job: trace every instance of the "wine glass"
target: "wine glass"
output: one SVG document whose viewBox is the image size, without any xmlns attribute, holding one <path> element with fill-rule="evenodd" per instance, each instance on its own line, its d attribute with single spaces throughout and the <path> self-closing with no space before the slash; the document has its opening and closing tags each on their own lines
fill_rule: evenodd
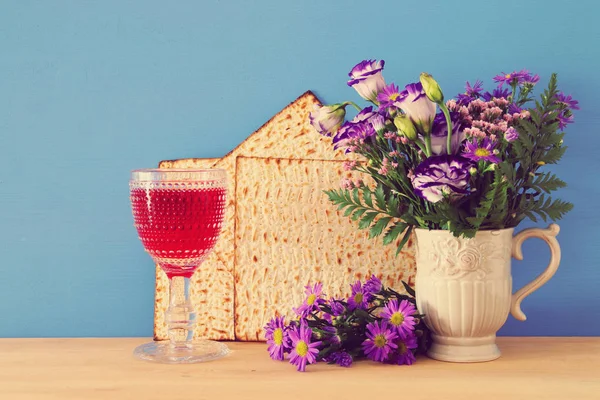
<svg viewBox="0 0 600 400">
<path fill-rule="evenodd" d="M 132 170 L 130 184 L 130 193 L 134 222 L 140 239 L 146 251 L 164 271 L 169 279 L 169 305 L 165 315 L 169 338 L 169 342 L 153 342 L 141 345 L 135 349 L 134 355 L 140 359 L 173 364 L 203 362 L 223 357 L 229 353 L 228 347 L 222 343 L 206 340 L 193 340 L 196 315 L 190 300 L 190 279 L 194 272 L 208 256 L 214 247 L 220 233 L 224 216 L 226 200 L 226 172 L 221 169 L 172 169 L 168 170 L 154 169 Z M 175 293 L 174 286 L 183 284 L 184 294 L 183 299 Z"/>
</svg>

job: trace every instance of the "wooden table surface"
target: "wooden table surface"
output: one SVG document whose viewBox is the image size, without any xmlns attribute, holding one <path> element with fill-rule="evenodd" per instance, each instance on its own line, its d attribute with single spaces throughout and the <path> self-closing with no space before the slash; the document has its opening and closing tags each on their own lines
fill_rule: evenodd
<svg viewBox="0 0 600 400">
<path fill-rule="evenodd" d="M 306 373 L 298 373 L 289 363 L 270 361 L 264 343 L 229 343 L 232 353 L 224 359 L 208 363 L 189 365 L 165 365 L 139 361 L 132 357 L 133 348 L 147 339 L 0 339 L 0 400 L 40 399 L 110 399 L 163 400 L 186 399 L 194 400 L 213 399 L 307 400 L 398 399 L 416 400 L 421 399 L 459 400 L 482 399 L 520 399 L 569 400 L 600 399 L 600 338 L 498 338 L 503 357 L 493 362 L 474 364 L 459 364 L 439 362 L 423 357 L 412 367 L 384 365 L 362 361 L 349 368 L 325 365 L 309 366 Z"/>
</svg>

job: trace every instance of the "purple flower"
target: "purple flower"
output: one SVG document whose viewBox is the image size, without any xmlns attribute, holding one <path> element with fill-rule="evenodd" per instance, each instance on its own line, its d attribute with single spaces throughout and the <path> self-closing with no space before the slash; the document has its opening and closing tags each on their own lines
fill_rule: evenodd
<svg viewBox="0 0 600 400">
<path fill-rule="evenodd" d="M 334 362 L 338 365 L 344 367 L 350 367 L 353 361 L 353 360 L 352 356 L 348 353 L 343 351 L 339 351 L 332 354 L 329 359 Z"/>
<path fill-rule="evenodd" d="M 365 293 L 368 293 L 372 295 L 378 293 L 382 288 L 382 284 L 381 280 L 374 275 L 372 275 L 372 277 L 364 284 L 363 289 Z"/>
<path fill-rule="evenodd" d="M 319 133 L 326 136 L 331 136 L 336 133 L 343 123 L 345 118 L 346 113 L 345 108 L 348 103 L 342 103 L 326 106 L 321 106 L 315 105 L 314 110 L 309 115 L 309 119 L 310 123 L 317 131 Z"/>
<path fill-rule="evenodd" d="M 465 92 L 457 96 L 457 102 L 461 105 L 467 105 L 471 100 L 479 98 L 482 94 L 483 86 L 483 82 L 477 79 L 475 83 L 472 87 L 469 82 L 466 82 L 465 88 Z"/>
<path fill-rule="evenodd" d="M 399 347 L 394 343 L 394 339 L 397 339 L 398 335 L 390 329 L 386 321 L 375 321 L 375 322 L 368 324 L 366 328 L 366 333 L 367 339 L 361 344 L 366 357 L 374 361 L 382 362 L 388 359 L 390 351 Z"/>
<path fill-rule="evenodd" d="M 357 91 L 359 95 L 365 99 L 375 103 L 378 95 L 385 87 L 385 82 L 381 72 L 382 72 L 385 63 L 384 60 L 379 61 L 373 60 L 363 60 L 351 69 L 349 75 L 351 79 L 348 81 L 348 85 L 352 87 Z"/>
<path fill-rule="evenodd" d="M 493 141 L 489 138 L 485 137 L 480 144 L 476 137 L 466 143 L 465 148 L 463 155 L 464 157 L 474 161 L 478 161 L 483 160 L 488 161 L 494 163 L 499 163 L 500 159 L 494 154 L 494 149 L 497 143 Z"/>
<path fill-rule="evenodd" d="M 512 142 L 518 139 L 519 135 L 518 131 L 513 127 L 509 127 L 505 133 L 505 140 L 508 142 Z"/>
<path fill-rule="evenodd" d="M 400 337 L 395 340 L 395 344 L 397 345 L 397 349 L 390 355 L 390 362 L 400 365 L 410 365 L 414 363 L 415 359 L 413 350 L 418 347 L 418 342 L 416 337 L 413 333 L 405 337 Z"/>
<path fill-rule="evenodd" d="M 345 308 L 341 301 L 333 298 L 331 299 L 330 299 L 328 304 L 331 309 L 333 317 L 334 316 L 338 316 L 342 315 L 345 311 Z"/>
<path fill-rule="evenodd" d="M 343 124 L 334 137 L 332 141 L 335 149 L 342 147 L 347 147 L 353 144 L 353 142 L 367 139 L 373 136 L 375 136 L 376 132 L 370 120 L 379 114 L 373 111 L 373 107 L 366 107 L 357 114 L 354 119 Z"/>
<path fill-rule="evenodd" d="M 300 327 L 290 330 L 289 335 L 291 342 L 290 363 L 296 366 L 298 371 L 304 372 L 307 364 L 311 364 L 316 362 L 316 356 L 319 351 L 318 347 L 323 343 L 319 341 L 311 343 L 312 330 L 309 327 L 301 325 Z"/>
<path fill-rule="evenodd" d="M 400 95 L 399 87 L 392 83 L 387 86 L 378 94 L 377 99 L 380 104 L 380 108 L 384 108 L 393 107 L 393 103 L 397 100 Z"/>
<path fill-rule="evenodd" d="M 377 114 L 370 119 L 370 122 L 373 127 L 374 130 L 379 134 L 384 134 L 382 133 L 387 130 L 386 129 L 385 123 L 386 125 L 385 117 L 380 114 Z"/>
<path fill-rule="evenodd" d="M 376 132 L 371 123 L 363 123 L 355 124 L 347 123 L 342 126 L 333 140 L 334 148 L 337 149 L 341 147 L 345 147 L 347 148 L 346 152 L 349 152 L 348 147 L 356 143 L 360 143 L 365 141 L 376 135 Z"/>
<path fill-rule="evenodd" d="M 515 85 L 530 84 L 534 85 L 540 80 L 539 75 L 531 75 L 528 70 L 524 69 L 520 71 L 514 71 L 508 74 L 503 73 L 494 77 L 494 81 L 498 83 L 498 88 L 506 84 L 509 86 Z"/>
<path fill-rule="evenodd" d="M 328 343 L 335 345 L 339 345 L 342 341 L 340 336 L 337 330 L 334 326 L 327 325 L 322 327 L 322 329 L 325 333 L 324 337 Z"/>
<path fill-rule="evenodd" d="M 450 155 L 432 156 L 419 164 L 413 173 L 411 179 L 414 190 L 417 195 L 433 203 L 438 202 L 443 199 L 445 195 L 452 198 L 468 193 L 467 187 L 470 176 L 469 169 L 473 164 L 463 157 Z"/>
<path fill-rule="evenodd" d="M 380 316 L 386 319 L 395 330 L 400 337 L 405 337 L 414 331 L 415 321 L 413 316 L 417 310 L 408 300 L 403 300 L 398 304 L 397 300 L 390 300 L 381 312 Z"/>
<path fill-rule="evenodd" d="M 573 99 L 571 95 L 566 96 L 563 92 L 559 92 L 556 96 L 556 102 L 568 108 L 575 110 L 580 110 L 580 108 L 578 104 L 578 101 Z"/>
<path fill-rule="evenodd" d="M 516 114 L 514 113 L 520 114 L 523 109 L 515 104 L 516 103 L 511 103 L 508 107 L 508 112 L 511 114 Z"/>
<path fill-rule="evenodd" d="M 448 130 L 446 120 L 443 113 L 438 113 L 434 120 L 431 135 L 431 150 L 434 155 L 447 154 L 447 138 Z M 450 112 L 450 114 L 452 125 L 452 136 L 451 141 L 452 149 L 452 154 L 457 154 L 464 140 L 465 140 L 466 136 L 463 130 L 465 128 L 462 123 L 460 113 L 456 112 Z"/>
<path fill-rule="evenodd" d="M 493 80 L 498 83 L 498 88 L 506 84 L 509 86 L 523 82 L 523 80 L 525 77 L 524 70 L 520 71 L 514 71 L 507 74 L 503 72 L 501 74 L 494 77 Z"/>
<path fill-rule="evenodd" d="M 526 84 L 530 84 L 534 85 L 538 83 L 540 79 L 539 75 L 538 74 L 532 75 L 531 76 L 527 70 L 523 70 L 519 72 L 522 74 L 522 81 L 519 83 Z"/>
<path fill-rule="evenodd" d="M 309 285 L 305 286 L 305 290 L 306 298 L 301 306 L 294 310 L 299 317 L 305 318 L 313 312 L 321 311 L 318 306 L 326 301 L 321 298 L 322 294 L 322 283 L 318 282 L 312 287 Z"/>
<path fill-rule="evenodd" d="M 574 116 L 569 112 L 571 111 L 566 110 L 566 112 L 564 112 L 560 113 L 557 117 L 559 123 L 559 127 L 560 129 L 564 129 L 567 125 L 574 122 Z"/>
<path fill-rule="evenodd" d="M 510 89 L 508 88 L 503 88 L 499 87 L 490 92 L 492 93 L 488 92 L 483 93 L 482 98 L 486 101 L 490 101 L 494 98 L 508 98 L 512 93 Z"/>
<path fill-rule="evenodd" d="M 365 291 L 360 281 L 356 281 L 353 285 L 351 285 L 352 290 L 352 294 L 348 300 L 348 307 L 350 311 L 357 309 L 367 309 L 370 298 L 370 294 Z"/>
<path fill-rule="evenodd" d="M 372 106 L 370 106 L 362 109 L 350 122 L 356 124 L 357 124 L 369 121 L 374 117 L 378 115 L 378 113 L 374 111 Z"/>
<path fill-rule="evenodd" d="M 270 356 L 274 360 L 278 360 L 280 361 L 284 359 L 284 353 L 289 351 L 290 347 L 290 340 L 284 322 L 285 316 L 277 317 L 270 320 L 268 324 L 264 327 Z"/>
<path fill-rule="evenodd" d="M 436 104 L 429 100 L 426 95 L 420 82 L 407 85 L 393 105 L 403 110 L 417 127 L 422 134 L 428 134 L 431 132 L 431 128 L 436 112 Z"/>
</svg>

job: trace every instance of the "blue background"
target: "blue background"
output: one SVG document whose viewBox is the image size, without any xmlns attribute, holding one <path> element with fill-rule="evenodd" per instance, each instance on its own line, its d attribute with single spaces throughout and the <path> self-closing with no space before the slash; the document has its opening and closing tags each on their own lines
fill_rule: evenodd
<svg viewBox="0 0 600 400">
<path fill-rule="evenodd" d="M 417 79 L 421 70 L 434 74 L 447 95 L 461 91 L 465 80 L 483 79 L 490 88 L 492 75 L 525 67 L 541 75 L 544 86 L 551 71 L 559 72 L 559 87 L 579 100 L 582 107 L 565 140 L 570 148 L 555 172 L 570 184 L 558 194 L 577 206 L 561 223 L 562 265 L 553 280 L 523 302 L 528 321 L 520 324 L 511 318 L 500 333 L 508 335 L 600 335 L 600 208 L 597 203 L 600 195 L 600 119 L 597 113 L 600 63 L 600 3 L 596 1 L 389 1 L 369 2 L 279 1 L 14 1 L 2 1 L 0 13 L 0 292 L 0 337 L 107 336 L 150 336 L 152 332 L 154 264 L 144 252 L 133 229 L 128 200 L 128 174 L 131 169 L 156 166 L 163 159 L 222 156 L 284 106 L 310 88 L 326 103 L 359 98 L 345 83 L 351 67 L 364 58 L 386 59 L 385 77 L 402 85 Z M 525 245 L 525 261 L 514 264 L 515 287 L 520 287 L 542 270 L 549 257 L 546 245 L 533 239 Z"/>
</svg>

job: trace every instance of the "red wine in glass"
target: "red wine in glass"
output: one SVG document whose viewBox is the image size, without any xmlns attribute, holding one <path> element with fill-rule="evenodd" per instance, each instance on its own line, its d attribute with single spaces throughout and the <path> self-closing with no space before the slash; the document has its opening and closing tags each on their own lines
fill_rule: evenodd
<svg viewBox="0 0 600 400">
<path fill-rule="evenodd" d="M 212 341 L 193 339 L 196 316 L 190 300 L 190 279 L 195 271 L 209 255 L 216 243 L 223 223 L 226 201 L 226 174 L 224 170 L 216 169 L 199 170 L 185 169 L 162 170 L 158 169 L 133 170 L 130 182 L 130 197 L 134 221 L 139 237 L 145 249 L 164 271 L 170 282 L 170 301 L 165 317 L 170 339 L 168 343 L 147 343 L 135 349 L 134 354 L 141 359 L 166 363 L 192 363 L 212 360 L 225 356 L 230 351 L 224 344 Z M 174 290 L 178 284 L 183 287 L 183 299 Z"/>
<path fill-rule="evenodd" d="M 199 189 L 189 188 L 178 189 L 168 188 L 133 188 L 130 192 L 135 224 L 140 238 L 147 252 L 157 260 L 169 278 L 177 276 L 191 277 L 197 267 L 208 255 L 215 245 L 220 232 L 224 215 L 226 195 L 226 188 L 207 188 Z"/>
</svg>

